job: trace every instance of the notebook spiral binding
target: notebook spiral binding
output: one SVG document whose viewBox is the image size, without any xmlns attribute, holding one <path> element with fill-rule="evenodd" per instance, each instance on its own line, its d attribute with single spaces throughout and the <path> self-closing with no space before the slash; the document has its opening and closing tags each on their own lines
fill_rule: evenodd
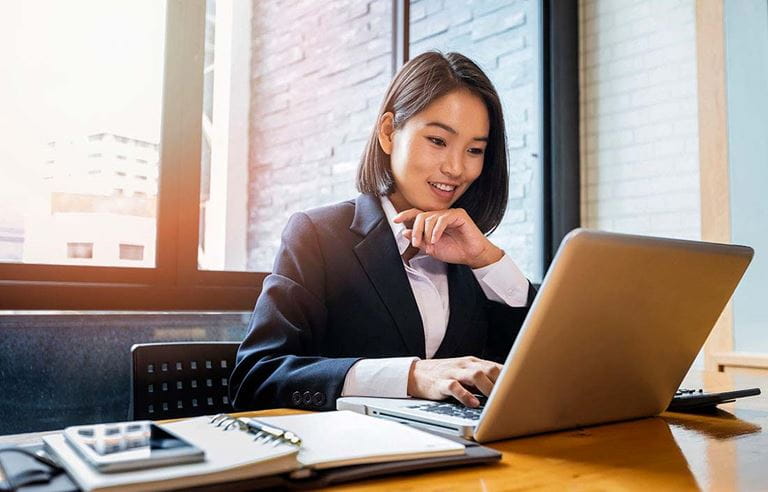
<svg viewBox="0 0 768 492">
<path fill-rule="evenodd" d="M 262 423 L 255 419 L 249 419 L 245 420 L 225 414 L 217 414 L 209 419 L 209 422 L 217 427 L 221 427 L 226 431 L 232 428 L 251 433 L 255 435 L 254 440 L 264 443 L 270 442 L 275 446 L 282 443 L 294 446 L 300 447 L 302 442 L 301 438 L 292 432 Z"/>
</svg>

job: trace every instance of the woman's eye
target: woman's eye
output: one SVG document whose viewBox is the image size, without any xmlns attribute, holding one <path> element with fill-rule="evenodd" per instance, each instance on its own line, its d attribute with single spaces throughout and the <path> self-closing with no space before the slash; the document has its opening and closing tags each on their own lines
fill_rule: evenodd
<svg viewBox="0 0 768 492">
<path fill-rule="evenodd" d="M 435 137 L 427 137 L 429 141 L 430 140 L 433 143 L 440 146 L 444 146 L 445 145 L 445 141 L 443 139 Z"/>
<path fill-rule="evenodd" d="M 484 153 L 484 149 L 480 148 L 472 148 L 468 151 L 472 154 L 478 155 L 482 155 Z"/>
</svg>

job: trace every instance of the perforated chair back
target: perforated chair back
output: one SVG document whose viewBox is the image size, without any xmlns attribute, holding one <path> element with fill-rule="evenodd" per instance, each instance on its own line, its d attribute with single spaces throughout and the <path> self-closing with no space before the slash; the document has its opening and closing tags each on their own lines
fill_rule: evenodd
<svg viewBox="0 0 768 492">
<path fill-rule="evenodd" d="M 133 420 L 154 420 L 180 418 L 228 412 L 233 411 L 228 394 L 228 380 L 234 365 L 239 342 L 171 342 L 135 344 L 131 347 L 132 361 L 132 384 L 131 411 Z"/>
</svg>

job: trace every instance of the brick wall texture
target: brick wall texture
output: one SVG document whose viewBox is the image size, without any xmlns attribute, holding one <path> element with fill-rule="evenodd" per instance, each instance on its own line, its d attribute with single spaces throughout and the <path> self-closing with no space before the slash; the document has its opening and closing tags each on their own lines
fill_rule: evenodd
<svg viewBox="0 0 768 492">
<path fill-rule="evenodd" d="M 249 173 L 248 270 L 270 271 L 280 240 L 280 235 L 290 215 L 295 212 L 356 197 L 355 170 L 375 120 L 379 105 L 391 76 L 391 1 L 338 0 L 331 2 L 317 2 L 310 0 L 273 0 L 253 2 Z"/>
<path fill-rule="evenodd" d="M 700 238 L 700 199 L 698 145 L 696 61 L 695 6 L 693 0 L 580 0 L 580 65 L 582 168 L 582 223 L 586 226 L 607 230 L 695 239 Z"/>
<path fill-rule="evenodd" d="M 338 0 L 331 2 L 274 0 L 253 3 L 249 173 L 248 270 L 270 271 L 284 225 L 293 212 L 356 197 L 353 177 L 391 75 L 391 0 Z M 536 276 L 536 223 L 539 201 L 536 169 L 538 105 L 537 60 L 534 56 L 537 24 L 534 20 L 535 0 L 474 1 L 420 0 L 411 2 L 411 57 L 429 49 L 461 52 L 476 60 L 488 73 L 500 93 L 505 107 L 511 171 L 509 208 L 504 223 L 493 235 L 493 239 L 517 260 L 524 272 Z"/>
</svg>

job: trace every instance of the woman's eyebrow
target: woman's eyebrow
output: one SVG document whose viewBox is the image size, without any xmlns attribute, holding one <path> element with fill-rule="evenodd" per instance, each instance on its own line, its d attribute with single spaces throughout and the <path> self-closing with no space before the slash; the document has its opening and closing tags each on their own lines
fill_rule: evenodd
<svg viewBox="0 0 768 492">
<path fill-rule="evenodd" d="M 440 122 L 434 121 L 426 124 L 425 126 L 435 126 L 440 128 L 450 133 L 454 134 L 458 134 L 458 132 L 450 126 Z M 487 142 L 489 138 L 485 137 L 474 137 L 473 140 Z"/>
</svg>

